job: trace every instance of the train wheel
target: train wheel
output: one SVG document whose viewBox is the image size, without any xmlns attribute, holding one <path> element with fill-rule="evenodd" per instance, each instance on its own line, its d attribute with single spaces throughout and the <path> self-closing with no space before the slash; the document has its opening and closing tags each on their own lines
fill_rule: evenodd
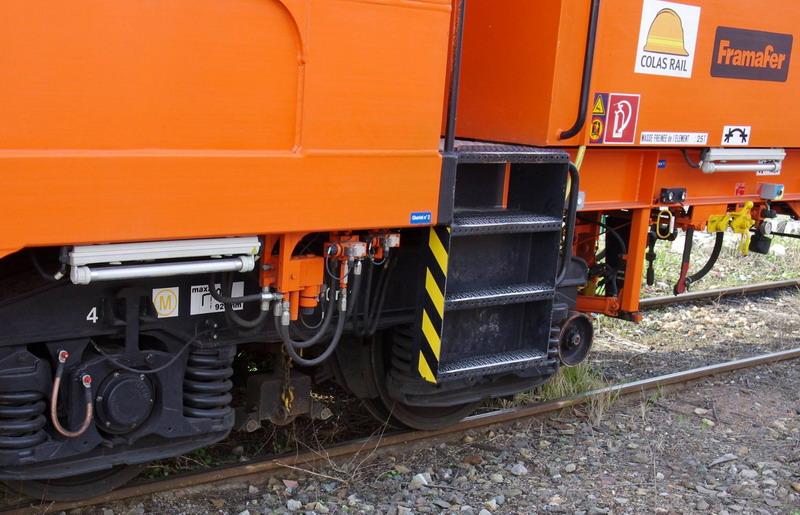
<svg viewBox="0 0 800 515">
<path fill-rule="evenodd" d="M 4 481 L 8 490 L 41 500 L 64 501 L 71 501 L 89 498 L 106 493 L 121 486 L 135 477 L 144 469 L 145 464 L 137 465 L 122 465 L 103 470 L 61 478 L 46 480 Z"/>
<path fill-rule="evenodd" d="M 396 327 L 376 336 L 370 344 L 369 358 L 374 386 L 379 393 L 379 397 L 364 400 L 364 404 L 372 415 L 394 427 L 427 430 L 435 430 L 455 424 L 473 412 L 480 402 L 472 402 L 445 407 L 437 406 L 413 406 L 402 403 L 390 397 L 386 383 L 387 373 L 392 365 L 392 352 L 386 352 L 386 340 L 391 339 L 394 346 L 394 359 L 404 361 L 410 358 L 410 347 L 412 337 L 410 327 Z"/>
</svg>

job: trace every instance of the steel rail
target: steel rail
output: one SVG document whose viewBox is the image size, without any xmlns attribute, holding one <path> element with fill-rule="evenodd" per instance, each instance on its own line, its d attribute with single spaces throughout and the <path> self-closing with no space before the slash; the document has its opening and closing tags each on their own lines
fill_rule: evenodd
<svg viewBox="0 0 800 515">
<path fill-rule="evenodd" d="M 79 507 L 107 503 L 129 498 L 155 494 L 172 490 L 179 490 L 219 481 L 236 480 L 244 481 L 263 479 L 262 474 L 290 467 L 299 467 L 344 457 L 419 441 L 439 436 L 535 416 L 584 403 L 594 397 L 605 395 L 623 396 L 695 380 L 718 374 L 775 362 L 800 358 L 800 347 L 786 350 L 688 370 L 592 391 L 535 405 L 513 408 L 472 416 L 450 427 L 433 431 L 410 431 L 379 435 L 339 444 L 322 450 L 288 454 L 240 464 L 225 466 L 206 471 L 194 472 L 166 479 L 123 487 L 103 495 L 79 501 L 47 503 L 37 504 L 47 507 L 49 511 L 67 510 Z M 21 513 L 30 513 L 31 499 L 21 500 L 30 503 L 23 507 L 19 504 L 14 508 L 5 508 L 2 512 Z"/>
<path fill-rule="evenodd" d="M 721 288 L 685 293 L 675 296 L 674 295 L 653 297 L 647 298 L 640 300 L 639 307 L 642 309 L 649 309 L 655 307 L 705 299 L 721 298 L 726 296 L 741 295 L 785 288 L 800 287 L 800 279 L 792 279 L 779 281 L 758 283 L 749 285 Z"/>
</svg>

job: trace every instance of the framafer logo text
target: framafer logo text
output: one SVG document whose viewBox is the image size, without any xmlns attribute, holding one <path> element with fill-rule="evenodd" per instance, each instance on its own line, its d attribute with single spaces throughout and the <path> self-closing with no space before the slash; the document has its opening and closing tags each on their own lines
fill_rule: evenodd
<svg viewBox="0 0 800 515">
<path fill-rule="evenodd" d="M 714 50 L 712 58 L 711 75 L 715 77 L 782 82 L 787 81 L 793 40 L 793 35 L 787 34 L 775 33 L 719 26 L 716 31 Z"/>
</svg>

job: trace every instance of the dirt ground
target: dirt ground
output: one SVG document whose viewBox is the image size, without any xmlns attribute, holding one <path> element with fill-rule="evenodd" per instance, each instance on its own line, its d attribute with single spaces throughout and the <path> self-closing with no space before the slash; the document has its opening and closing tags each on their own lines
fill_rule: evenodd
<svg viewBox="0 0 800 515">
<path fill-rule="evenodd" d="M 596 338 L 588 363 L 611 383 L 626 382 L 787 349 L 800 346 L 800 293 L 795 288 L 782 291 L 745 296 L 726 297 L 716 301 L 700 301 L 687 305 L 673 305 L 644 312 L 644 319 L 639 325 L 601 316 L 596 322 Z"/>
</svg>

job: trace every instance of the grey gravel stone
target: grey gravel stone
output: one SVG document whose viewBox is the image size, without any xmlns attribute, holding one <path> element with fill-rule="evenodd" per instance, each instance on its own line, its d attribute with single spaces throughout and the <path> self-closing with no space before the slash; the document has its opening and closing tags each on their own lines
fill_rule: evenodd
<svg viewBox="0 0 800 515">
<path fill-rule="evenodd" d="M 528 469 L 523 465 L 518 463 L 514 465 L 511 469 L 511 473 L 517 476 L 520 476 L 528 474 Z"/>
<path fill-rule="evenodd" d="M 442 499 L 437 498 L 432 501 L 432 504 L 444 509 L 448 509 L 452 506 L 449 502 L 445 501 Z"/>
<path fill-rule="evenodd" d="M 714 490 L 708 489 L 701 485 L 696 485 L 695 488 L 699 493 L 706 495 L 716 496 L 717 492 Z"/>
<path fill-rule="evenodd" d="M 408 486 L 409 490 L 419 490 L 420 488 L 429 484 L 424 474 L 416 474 L 412 479 Z"/>
</svg>

